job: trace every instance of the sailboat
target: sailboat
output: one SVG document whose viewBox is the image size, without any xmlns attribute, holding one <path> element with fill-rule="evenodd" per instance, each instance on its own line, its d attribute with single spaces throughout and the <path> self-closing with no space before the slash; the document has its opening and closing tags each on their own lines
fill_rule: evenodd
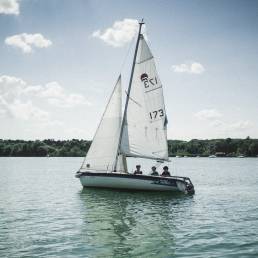
<svg viewBox="0 0 258 258">
<path fill-rule="evenodd" d="M 188 194 L 194 194 L 194 187 L 189 177 L 172 176 L 168 177 L 145 175 L 146 174 L 136 175 L 128 172 L 127 161 L 129 157 L 155 160 L 159 162 L 169 162 L 167 140 L 167 119 L 164 101 L 162 85 L 156 70 L 154 58 L 146 41 L 141 31 L 144 23 L 142 20 L 139 24 L 139 28 L 134 55 L 128 89 L 126 93 L 126 97 L 124 110 L 122 115 L 122 94 L 121 75 L 119 76 L 95 134 L 92 143 L 84 160 L 76 176 L 84 187 L 123 189 L 134 190 L 165 191 L 182 192 Z"/>
</svg>

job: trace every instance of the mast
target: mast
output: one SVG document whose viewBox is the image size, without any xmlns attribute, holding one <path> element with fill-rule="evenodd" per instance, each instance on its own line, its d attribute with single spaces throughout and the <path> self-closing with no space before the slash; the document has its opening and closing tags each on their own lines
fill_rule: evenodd
<svg viewBox="0 0 258 258">
<path fill-rule="evenodd" d="M 141 30 L 142 26 L 144 23 L 143 18 L 139 23 L 139 29 L 138 34 L 135 51 L 133 61 L 130 77 L 127 93 L 124 112 L 122 121 L 120 133 L 118 146 L 116 159 L 115 163 L 114 170 L 116 170 L 118 157 L 120 150 L 122 138 L 124 126 L 126 121 L 127 111 L 129 100 L 130 93 L 132 84 L 133 77 L 136 61 L 137 54 L 138 50 L 139 43 L 141 35 Z"/>
</svg>

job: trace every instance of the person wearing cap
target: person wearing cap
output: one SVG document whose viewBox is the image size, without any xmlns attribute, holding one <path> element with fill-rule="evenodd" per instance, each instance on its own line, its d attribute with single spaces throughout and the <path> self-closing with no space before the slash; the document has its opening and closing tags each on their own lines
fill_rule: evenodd
<svg viewBox="0 0 258 258">
<path fill-rule="evenodd" d="M 141 166 L 140 165 L 136 165 L 136 170 L 134 171 L 134 175 L 142 174 L 142 171 L 140 170 Z"/>
<path fill-rule="evenodd" d="M 159 174 L 156 170 L 156 168 L 154 165 L 151 169 L 153 170 L 150 172 L 150 175 L 155 176 L 159 176 Z"/>
<path fill-rule="evenodd" d="M 163 171 L 161 175 L 161 176 L 166 177 L 170 177 L 171 176 L 169 170 L 168 172 L 168 167 L 166 166 L 163 167 Z"/>
</svg>

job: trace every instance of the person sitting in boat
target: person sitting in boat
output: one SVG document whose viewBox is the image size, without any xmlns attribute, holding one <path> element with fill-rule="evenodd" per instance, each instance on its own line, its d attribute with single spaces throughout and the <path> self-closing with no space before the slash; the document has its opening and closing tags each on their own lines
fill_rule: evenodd
<svg viewBox="0 0 258 258">
<path fill-rule="evenodd" d="M 136 170 L 134 171 L 134 175 L 141 174 L 142 174 L 142 171 L 140 170 L 141 166 L 140 165 L 136 165 Z"/>
<path fill-rule="evenodd" d="M 168 170 L 168 166 L 164 166 L 163 168 L 163 172 L 162 172 L 161 176 L 166 177 L 170 177 L 171 176 L 169 171 Z"/>
<path fill-rule="evenodd" d="M 156 170 L 156 168 L 154 165 L 151 169 L 153 170 L 151 171 L 150 175 L 155 176 L 159 176 L 159 174 Z"/>
</svg>

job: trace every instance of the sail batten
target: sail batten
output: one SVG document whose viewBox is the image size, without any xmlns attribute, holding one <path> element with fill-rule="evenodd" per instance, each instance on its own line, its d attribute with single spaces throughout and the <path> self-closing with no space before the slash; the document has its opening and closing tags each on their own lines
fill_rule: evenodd
<svg viewBox="0 0 258 258">
<path fill-rule="evenodd" d="M 152 59 L 154 58 L 152 56 L 150 57 L 145 60 L 137 62 L 137 64 L 140 64 Z"/>
</svg>

